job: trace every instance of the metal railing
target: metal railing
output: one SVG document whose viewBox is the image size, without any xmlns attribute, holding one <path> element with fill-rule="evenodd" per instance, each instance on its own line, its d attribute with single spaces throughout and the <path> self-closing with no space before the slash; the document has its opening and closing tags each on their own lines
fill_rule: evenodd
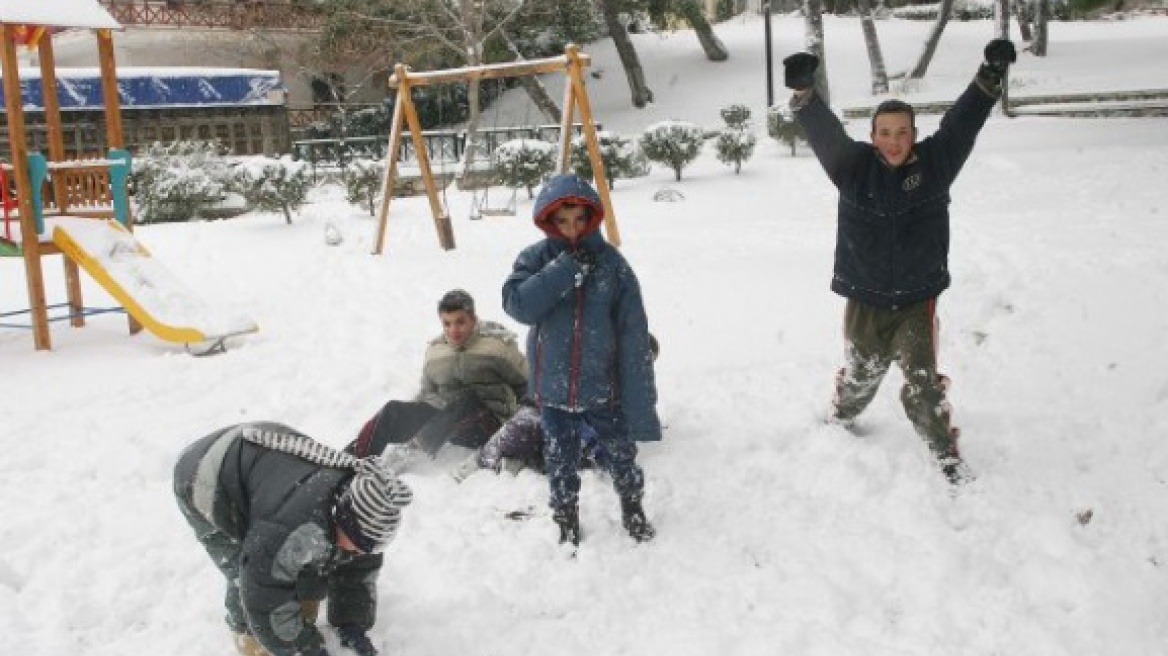
<svg viewBox="0 0 1168 656">
<path fill-rule="evenodd" d="M 308 161 L 315 177 L 319 175 L 318 169 L 344 169 L 354 158 L 384 159 L 388 145 L 388 135 L 340 138 L 296 140 L 292 144 L 293 158 Z M 480 151 L 485 159 L 489 159 L 500 144 L 517 139 L 536 139 L 555 143 L 559 141 L 560 125 L 538 125 L 534 126 L 481 128 L 478 132 Z M 439 167 L 457 162 L 462 159 L 465 149 L 466 131 L 442 130 L 431 130 L 421 132 L 432 166 Z M 398 160 L 399 165 L 411 166 L 418 162 L 412 138 L 406 133 L 403 138 Z M 573 124 L 575 134 L 581 134 L 582 124 Z M 603 127 L 598 124 L 597 131 Z"/>
</svg>

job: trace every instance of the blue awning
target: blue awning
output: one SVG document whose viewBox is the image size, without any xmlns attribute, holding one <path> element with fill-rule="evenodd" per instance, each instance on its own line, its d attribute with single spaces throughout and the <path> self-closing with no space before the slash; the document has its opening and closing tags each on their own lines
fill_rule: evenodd
<svg viewBox="0 0 1168 656">
<path fill-rule="evenodd" d="M 278 71 L 251 69 L 226 69 L 179 67 L 171 68 L 142 68 L 124 67 L 117 70 L 120 105 L 126 108 L 144 108 L 261 105 L 284 105 L 285 89 Z M 63 109 L 103 109 L 100 70 L 88 69 L 56 69 L 59 105 Z M 26 110 L 43 110 L 43 95 L 39 68 L 21 70 L 22 101 Z M 0 101 L 4 90 L 0 87 Z"/>
</svg>

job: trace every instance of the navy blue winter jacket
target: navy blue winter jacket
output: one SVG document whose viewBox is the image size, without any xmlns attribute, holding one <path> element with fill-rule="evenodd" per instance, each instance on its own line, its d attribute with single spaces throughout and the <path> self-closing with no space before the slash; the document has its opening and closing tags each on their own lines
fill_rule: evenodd
<svg viewBox="0 0 1168 656">
<path fill-rule="evenodd" d="M 522 250 L 503 286 L 503 308 L 512 318 L 530 327 L 527 340 L 529 388 L 537 403 L 579 412 L 614 405 L 623 412 L 631 438 L 638 441 L 660 440 L 662 431 L 656 411 L 656 388 L 647 322 L 638 280 L 625 258 L 603 239 L 598 229 L 605 213 L 596 191 L 580 177 L 568 174 L 553 177 L 540 192 L 534 210 L 534 221 L 549 237 Z M 579 243 L 569 243 L 550 220 L 557 208 L 566 203 L 590 207 L 590 219 Z M 594 253 L 598 262 L 579 287 L 575 282 L 582 270 L 571 253 L 580 248 Z"/>
<path fill-rule="evenodd" d="M 895 309 L 937 296 L 951 284 L 948 266 L 950 187 L 971 152 L 977 136 L 997 99 L 974 81 L 945 114 L 937 131 L 915 145 L 908 161 L 896 169 L 887 164 L 872 144 L 851 139 L 834 113 L 814 93 L 805 105 L 795 107 L 795 116 L 825 171 L 839 191 L 838 219 L 834 274 L 831 289 L 839 295 L 875 306 Z"/>
</svg>

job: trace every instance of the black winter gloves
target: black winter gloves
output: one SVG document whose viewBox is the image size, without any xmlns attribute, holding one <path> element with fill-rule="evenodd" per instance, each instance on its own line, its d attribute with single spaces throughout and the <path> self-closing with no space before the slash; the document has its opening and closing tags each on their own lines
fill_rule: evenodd
<svg viewBox="0 0 1168 656">
<path fill-rule="evenodd" d="M 985 60 L 979 69 L 977 75 L 977 80 L 987 91 L 996 95 L 1000 95 L 1003 80 L 1011 64 L 1015 62 L 1017 58 L 1015 47 L 1011 41 L 1004 39 L 994 39 L 985 46 L 984 53 Z"/>
<path fill-rule="evenodd" d="M 1017 58 L 1015 47 L 1013 43 L 1006 39 L 994 39 L 987 44 L 984 50 L 985 63 L 990 67 L 1003 74 L 1008 70 L 1009 65 L 1015 63 Z"/>
<path fill-rule="evenodd" d="M 783 60 L 784 70 L 784 80 L 785 86 L 793 90 L 798 91 L 812 88 L 815 83 L 815 73 L 819 64 L 819 59 L 814 55 L 803 52 L 788 56 Z"/>
<path fill-rule="evenodd" d="M 593 271 L 597 264 L 598 258 L 597 254 L 585 248 L 581 247 L 571 253 L 572 257 L 581 271 L 576 278 L 576 287 L 582 286 L 585 278 Z"/>
<path fill-rule="evenodd" d="M 360 656 L 377 656 L 378 652 L 364 630 L 358 626 L 354 625 L 342 625 L 337 628 L 341 645 L 354 651 Z"/>
</svg>

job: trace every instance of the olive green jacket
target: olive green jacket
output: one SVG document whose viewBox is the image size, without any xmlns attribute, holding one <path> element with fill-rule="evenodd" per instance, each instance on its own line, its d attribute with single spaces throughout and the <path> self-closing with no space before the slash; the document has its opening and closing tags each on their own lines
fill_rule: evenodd
<svg viewBox="0 0 1168 656">
<path fill-rule="evenodd" d="M 419 400 L 441 408 L 464 390 L 471 390 L 479 399 L 503 423 L 518 410 L 518 401 L 527 392 L 527 362 L 517 345 L 516 335 L 500 324 L 489 321 L 480 321 L 477 330 L 459 347 L 452 346 L 442 335 L 430 342 L 425 355 Z"/>
</svg>

